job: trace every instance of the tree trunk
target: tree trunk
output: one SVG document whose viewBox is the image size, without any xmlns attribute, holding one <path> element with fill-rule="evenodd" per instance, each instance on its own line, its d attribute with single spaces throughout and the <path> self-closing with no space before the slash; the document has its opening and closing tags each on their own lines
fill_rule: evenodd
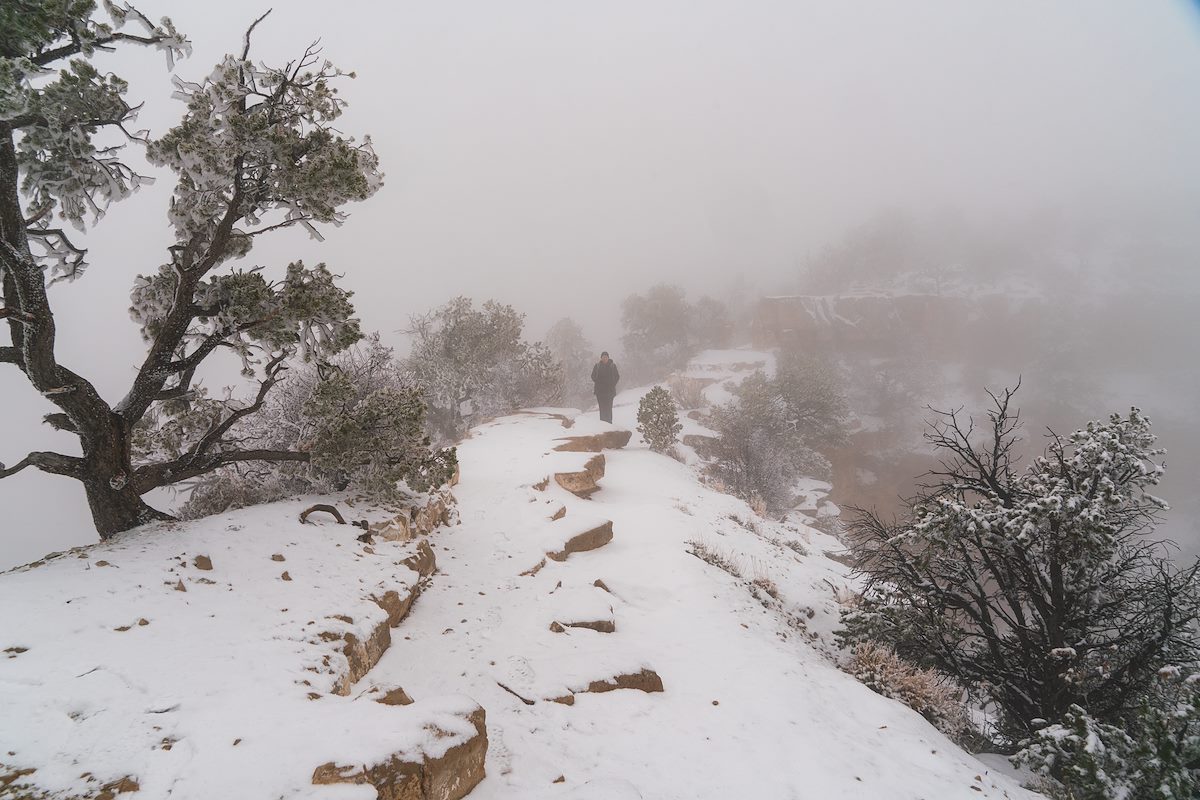
<svg viewBox="0 0 1200 800">
<path fill-rule="evenodd" d="M 130 485 L 116 490 L 106 482 L 92 478 L 88 478 L 83 481 L 95 528 L 103 541 L 116 534 L 150 522 L 174 519 L 173 517 L 146 504 Z"/>
<path fill-rule="evenodd" d="M 153 521 L 169 520 L 174 518 L 151 507 L 143 501 L 133 482 L 129 443 L 130 437 L 123 420 L 118 414 L 110 412 L 106 419 L 94 421 L 82 431 L 85 465 L 80 479 L 84 486 L 95 527 L 103 541 L 116 534 Z"/>
</svg>

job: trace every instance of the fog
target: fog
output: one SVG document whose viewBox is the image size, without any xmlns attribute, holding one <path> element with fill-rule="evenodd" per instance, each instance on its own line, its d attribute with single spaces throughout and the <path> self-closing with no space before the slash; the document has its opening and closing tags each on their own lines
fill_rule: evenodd
<svg viewBox="0 0 1200 800">
<path fill-rule="evenodd" d="M 660 282 L 677 283 L 693 295 L 729 296 L 736 285 L 753 295 L 824 291 L 813 278 L 836 251 L 882 217 L 904 219 L 930 248 L 943 230 L 958 259 L 1000 273 L 1033 269 L 1051 252 L 1071 267 L 1056 278 L 1053 307 L 1069 308 L 1074 285 L 1096 312 L 1092 328 L 1109 338 L 1077 342 L 1040 316 L 1072 374 L 1096 373 L 1098 387 L 1062 401 L 1093 414 L 1137 404 L 1163 424 L 1172 501 L 1196 496 L 1200 441 L 1192 413 L 1200 397 L 1197 257 L 1200 253 L 1200 10 L 1190 2 L 908 2 L 673 2 L 337 3 L 299 1 L 278 5 L 254 34 L 254 52 L 269 63 L 296 58 L 317 37 L 327 58 L 358 75 L 340 89 L 350 105 L 338 126 L 348 134 L 371 134 L 387 175 L 385 187 L 320 244 L 291 231 L 257 245 L 246 265 L 326 261 L 353 290 L 362 325 L 401 347 L 408 317 L 459 295 L 509 302 L 527 314 L 526 333 L 536 339 L 563 315 L 579 321 L 592 343 L 619 354 L 621 298 Z M 119 205 L 86 237 L 92 266 L 84 278 L 51 291 L 60 326 L 59 359 L 91 378 L 110 401 L 122 396 L 145 350 L 126 310 L 133 277 L 163 262 L 170 175 Z M 82 491 L 74 482 L 28 470 L 0 482 L 0 568 L 95 539 Z M 264 9 L 224 0 L 201 4 L 146 0 L 145 12 L 170 15 L 196 48 L 174 74 L 199 80 L 225 52 L 239 49 L 243 30 Z M 0 461 L 15 463 L 31 448 L 74 448 L 72 438 L 39 424 L 48 407 L 11 368 L 0 372 Z M 180 115 L 161 54 L 133 49 L 99 59 L 102 66 L 130 79 L 130 97 L 147 101 L 138 125 L 161 135 Z M 1200 541 L 1192 510 L 1170 532 Z M 983 363 L 988 381 L 1016 377 Z"/>
</svg>

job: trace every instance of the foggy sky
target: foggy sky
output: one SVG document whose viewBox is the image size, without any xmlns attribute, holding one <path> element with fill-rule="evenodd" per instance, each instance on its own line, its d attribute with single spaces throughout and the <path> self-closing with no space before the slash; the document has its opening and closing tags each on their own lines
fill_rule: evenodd
<svg viewBox="0 0 1200 800">
<path fill-rule="evenodd" d="M 1109 219 L 1144 218 L 1182 227 L 1195 223 L 1200 204 L 1200 15 L 1194 3 L 1007 0 L 829 1 L 445 2 L 292 1 L 277 7 L 255 33 L 254 53 L 271 63 L 296 57 L 318 36 L 328 58 L 359 76 L 341 87 L 350 106 L 338 127 L 349 134 L 371 133 L 387 176 L 384 188 L 320 245 L 293 231 L 258 245 L 246 265 L 326 261 L 353 288 L 363 325 L 395 343 L 409 316 L 460 294 L 509 302 L 528 313 L 527 334 L 536 339 L 561 315 L 577 318 L 598 348 L 618 349 L 619 300 L 659 279 L 720 296 L 740 273 L 762 288 L 787 285 L 807 257 L 883 208 L 932 215 L 950 209 L 978 221 L 1047 211 Z M 160 182 L 115 207 L 88 239 L 93 267 L 79 282 L 53 290 L 60 327 L 60 359 L 92 378 L 110 401 L 122 395 L 144 350 L 126 311 L 133 276 L 161 264 L 168 239 L 165 210 L 172 179 L 162 172 Z M 95 539 L 78 484 L 28 470 L 0 483 L 0 567 Z M 144 0 L 149 15 L 169 14 L 195 44 L 194 56 L 175 67 L 181 78 L 200 79 L 224 52 L 239 49 L 243 28 L 265 8 L 230 0 L 191 3 Z M 44 404 L 11 369 L 0 373 L 0 461 L 15 463 L 32 447 L 71 447 L 73 438 L 38 425 Z M 133 49 L 100 61 L 132 82 L 130 98 L 148 101 L 139 123 L 159 136 L 180 115 L 160 53 Z"/>
</svg>

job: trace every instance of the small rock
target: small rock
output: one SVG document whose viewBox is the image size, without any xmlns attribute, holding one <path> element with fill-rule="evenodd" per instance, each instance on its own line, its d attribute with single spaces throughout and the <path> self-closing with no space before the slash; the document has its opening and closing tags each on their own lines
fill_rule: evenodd
<svg viewBox="0 0 1200 800">
<path fill-rule="evenodd" d="M 208 571 L 213 569 L 213 565 L 211 559 L 206 555 L 198 555 L 193 559 L 194 566 L 198 569 Z"/>
<path fill-rule="evenodd" d="M 187 591 L 186 587 L 181 579 L 173 587 L 175 591 L 185 592 Z"/>
<path fill-rule="evenodd" d="M 148 620 L 144 618 L 140 618 L 137 624 L 140 626 L 146 626 L 150 624 Z"/>
<path fill-rule="evenodd" d="M 281 580 L 286 581 L 291 581 L 292 579 L 288 571 L 284 571 L 281 575 Z"/>
<path fill-rule="evenodd" d="M 551 782 L 555 784 L 566 782 L 565 781 L 565 776 L 561 775 L 559 776 Z"/>
<path fill-rule="evenodd" d="M 408 705 L 413 703 L 414 701 L 400 686 L 390 690 L 375 702 L 386 705 Z"/>
<path fill-rule="evenodd" d="M 271 559 L 277 562 L 281 562 L 285 561 L 285 557 L 281 554 L 272 554 Z"/>
</svg>

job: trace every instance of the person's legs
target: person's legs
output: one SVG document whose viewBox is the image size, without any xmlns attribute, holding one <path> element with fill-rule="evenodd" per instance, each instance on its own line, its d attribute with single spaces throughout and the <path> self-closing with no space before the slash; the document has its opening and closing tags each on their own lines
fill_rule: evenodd
<svg viewBox="0 0 1200 800">
<path fill-rule="evenodd" d="M 612 413 L 613 397 L 610 396 L 606 397 L 598 397 L 600 420 L 611 423 L 612 421 Z"/>
</svg>

